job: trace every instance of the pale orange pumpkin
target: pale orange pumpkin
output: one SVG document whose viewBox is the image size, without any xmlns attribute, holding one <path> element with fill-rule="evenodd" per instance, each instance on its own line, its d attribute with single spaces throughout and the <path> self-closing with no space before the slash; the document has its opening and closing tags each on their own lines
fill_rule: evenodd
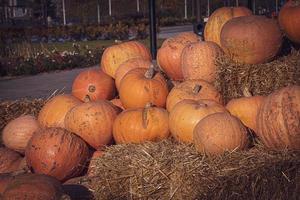
<svg viewBox="0 0 300 200">
<path fill-rule="evenodd" d="M 183 33 L 179 33 L 174 36 L 177 38 L 182 39 L 188 41 L 194 42 L 201 41 L 202 39 L 201 37 L 196 34 L 192 32 L 181 32 Z"/>
<path fill-rule="evenodd" d="M 143 58 L 143 59 L 151 61 L 151 55 L 149 49 L 142 44 L 142 43 L 135 41 L 131 41 L 127 42 L 124 42 L 120 44 L 110 46 L 110 47 L 106 48 L 102 56 L 101 61 L 101 68 L 105 73 L 114 78 L 115 78 L 115 73 L 121 64 L 129 59 L 134 58 Z"/>
<path fill-rule="evenodd" d="M 142 68 L 138 68 L 132 70 L 125 75 L 121 82 L 119 90 L 119 95 L 123 105 L 126 109 L 129 108 L 143 108 L 146 104 L 150 102 L 154 105 L 161 107 L 165 107 L 166 100 L 168 93 L 168 87 L 165 78 L 159 72 L 155 72 L 153 68 L 146 69 Z"/>
<path fill-rule="evenodd" d="M 64 121 L 66 113 L 72 108 L 77 105 L 81 104 L 81 101 L 71 95 L 57 95 L 49 100 L 42 108 L 38 116 L 38 121 L 42 127 L 59 127 L 64 128 Z"/>
<path fill-rule="evenodd" d="M 105 99 L 109 100 L 113 98 L 115 94 L 115 87 L 114 80 L 109 76 L 100 70 L 96 69 L 90 69 L 82 72 L 76 77 L 73 83 L 72 88 L 72 95 L 85 102 L 88 101 L 94 101 L 98 100 Z"/>
<path fill-rule="evenodd" d="M 197 100 L 206 99 L 213 100 L 221 104 L 222 104 L 222 98 L 219 92 L 212 85 L 207 82 L 203 80 L 187 80 L 175 86 L 170 92 L 167 98 L 166 107 L 169 112 L 171 112 L 171 111 L 176 104 L 182 100 L 187 99 Z"/>
<path fill-rule="evenodd" d="M 28 142 L 34 133 L 40 129 L 40 126 L 35 117 L 30 115 L 23 115 L 11 121 L 7 124 L 3 130 L 2 135 L 2 140 L 5 146 L 9 148 L 19 152 L 23 154 L 27 145 Z"/>
<path fill-rule="evenodd" d="M 186 99 L 181 101 L 174 106 L 170 113 L 169 118 L 169 125 L 172 136 L 177 140 L 182 142 L 193 143 L 193 131 L 198 122 L 202 120 L 205 117 L 211 114 L 219 112 L 228 112 L 223 106 L 216 102 L 211 100 L 190 100 Z"/>
<path fill-rule="evenodd" d="M 114 123 L 113 130 L 113 135 L 115 140 L 117 144 L 126 143 L 142 143 L 146 141 L 159 141 L 165 139 L 169 136 L 168 113 L 165 109 L 157 107 L 152 107 L 148 105 L 144 108 L 131 109 L 124 111 L 118 115 Z"/>
<path fill-rule="evenodd" d="M 153 64 L 148 60 L 147 60 L 140 58 L 132 58 L 134 59 L 130 59 L 121 64 L 117 70 L 116 69 L 115 78 L 115 83 L 118 90 L 119 90 L 120 84 L 121 81 L 126 74 L 133 69 L 138 68 L 148 68 Z"/>
<path fill-rule="evenodd" d="M 186 46 L 183 50 L 181 57 L 181 67 L 184 79 L 187 80 L 194 79 L 201 79 L 206 81 L 210 83 L 214 82 L 217 76 L 218 66 L 216 63 L 216 59 L 222 55 L 223 53 L 222 49 L 214 42 L 198 42 L 196 43 L 192 43 Z"/>
<path fill-rule="evenodd" d="M 248 147 L 248 141 L 247 130 L 246 128 L 239 119 L 233 116 L 227 112 L 221 113 L 216 113 L 209 115 L 201 120 L 194 129 L 193 136 L 195 146 L 198 151 L 210 155 L 219 155 L 224 153 L 227 151 L 232 151 L 243 150 Z"/>
<path fill-rule="evenodd" d="M 108 144 L 112 141 L 112 133 L 113 123 L 116 117 L 120 110 L 116 107 L 110 102 L 105 100 L 97 100 L 99 101 L 84 103 L 75 107 L 68 112 L 65 119 L 65 125 L 66 129 L 76 134 L 86 141 L 90 145 L 94 148 L 98 149 Z"/>
</svg>

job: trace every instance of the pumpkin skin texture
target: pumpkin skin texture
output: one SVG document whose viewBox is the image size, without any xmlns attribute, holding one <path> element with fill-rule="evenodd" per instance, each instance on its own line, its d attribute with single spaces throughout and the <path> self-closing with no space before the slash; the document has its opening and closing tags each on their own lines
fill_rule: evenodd
<svg viewBox="0 0 300 200">
<path fill-rule="evenodd" d="M 159 107 L 165 107 L 166 101 L 168 94 L 168 86 L 166 81 L 162 74 L 153 72 L 153 68 L 149 69 L 138 68 L 132 70 L 126 74 L 124 78 L 122 79 L 119 91 L 119 94 L 121 101 L 126 109 L 131 108 L 141 108 L 145 107 L 147 103 L 151 103 Z"/>
<path fill-rule="evenodd" d="M 258 64 L 267 62 L 274 58 L 279 50 L 281 46 L 282 42 L 282 34 L 276 21 L 272 19 L 269 19 L 263 16 L 257 16 L 253 15 L 250 16 L 234 18 L 227 22 L 223 27 L 221 34 L 221 46 L 225 53 L 229 56 L 235 61 L 240 63 L 251 64 Z"/>
<path fill-rule="evenodd" d="M 0 174 L 3 173 L 8 173 L 16 171 L 21 169 L 20 166 L 22 159 L 21 155 L 14 151 L 10 149 L 4 147 L 0 147 Z"/>
<path fill-rule="evenodd" d="M 221 105 L 211 100 L 190 100 L 186 99 L 181 101 L 174 106 L 170 113 L 169 118 L 169 125 L 172 136 L 177 140 L 182 142 L 191 143 L 193 142 L 193 131 L 198 122 L 205 117 L 211 114 L 219 112 L 227 112 L 227 110 Z"/>
<path fill-rule="evenodd" d="M 193 137 L 196 149 L 200 152 L 206 154 L 210 156 L 215 155 L 219 155 L 225 153 L 226 151 L 241 150 L 246 149 L 248 145 L 248 141 L 247 130 L 246 128 L 239 119 L 233 116 L 228 113 L 216 113 L 207 116 L 199 122 L 196 126 L 194 130 Z"/>
<path fill-rule="evenodd" d="M 82 172 L 87 161 L 88 160 L 89 152 L 88 146 L 86 144 L 83 140 L 74 134 L 64 129 L 60 128 L 47 128 L 35 133 L 29 142 L 25 152 L 25 155 L 28 166 L 32 168 L 35 173 L 40 174 L 44 174 L 52 176 L 56 178 L 61 181 L 69 180 L 67 179 L 77 176 Z"/>
<path fill-rule="evenodd" d="M 24 154 L 24 152 L 28 142 L 34 133 L 35 132 L 39 130 L 40 128 L 39 124 L 34 116 L 29 115 L 25 115 L 17 118 L 9 122 L 5 127 L 2 133 L 2 140 L 5 145 L 5 146 L 18 152 Z"/>
<path fill-rule="evenodd" d="M 244 16 L 248 16 L 252 15 L 252 11 L 245 7 L 223 7 L 214 11 L 210 17 L 205 27 L 204 34 L 205 41 L 210 41 L 214 42 L 220 46 L 221 46 L 220 38 L 222 27 L 223 29 L 224 24 L 233 18 L 238 17 Z"/>
<path fill-rule="evenodd" d="M 186 46 L 182 52 L 181 61 L 181 65 L 183 76 L 185 80 L 192 80 L 201 79 L 206 81 L 210 83 L 214 82 L 217 76 L 217 69 L 216 58 L 222 55 L 222 50 L 216 43 L 212 42 L 198 42 L 196 43 L 192 43 Z"/>
<path fill-rule="evenodd" d="M 222 104 L 222 98 L 220 94 L 212 85 L 207 82 L 203 80 L 187 80 L 175 86 L 170 92 L 167 98 L 166 107 L 169 112 L 171 112 L 173 108 L 176 104 L 182 100 L 187 99 L 196 100 L 207 99 L 215 101 L 218 103 Z"/>
<path fill-rule="evenodd" d="M 1 173 L 0 176 L 0 198 L 1 200 L 1 196 L 7 187 L 11 180 L 13 180 L 13 177 L 11 173 Z"/>
<path fill-rule="evenodd" d="M 280 26 L 284 31 L 289 39 L 296 43 L 300 44 L 300 1 L 298 0 L 292 0 L 285 3 L 285 4 L 280 10 L 278 18 Z"/>
<path fill-rule="evenodd" d="M 57 95 L 49 100 L 42 108 L 38 116 L 38 121 L 40 124 L 42 128 L 49 127 L 59 127 L 64 128 L 64 121 L 66 113 L 72 108 L 77 105 L 81 104 L 81 101 L 74 97 L 70 95 Z"/>
<path fill-rule="evenodd" d="M 274 92 L 265 99 L 258 113 L 257 122 L 258 127 L 257 134 L 265 146 L 271 149 L 278 150 L 287 148 L 290 149 L 300 150 L 300 86 L 289 86 Z"/>
<path fill-rule="evenodd" d="M 98 100 L 105 99 L 109 100 L 113 98 L 115 93 L 115 89 L 114 80 L 109 76 L 100 70 L 94 69 L 90 69 L 82 72 L 76 77 L 73 83 L 72 88 L 72 95 L 85 102 L 90 101 L 94 101 Z"/>
<path fill-rule="evenodd" d="M 121 81 L 126 74 L 133 69 L 138 68 L 144 68 L 148 69 L 152 64 L 149 60 L 145 60 L 141 58 L 132 58 L 134 59 L 130 59 L 120 65 L 118 69 L 116 70 L 115 77 L 115 83 L 118 90 L 119 90 L 120 84 Z"/>
<path fill-rule="evenodd" d="M 144 108 L 130 109 L 122 112 L 116 119 L 114 123 L 113 131 L 113 135 L 115 140 L 117 144 L 128 143 L 142 143 L 146 141 L 154 141 L 152 142 L 159 141 L 165 139 L 169 136 L 168 113 L 165 109 L 157 107 L 146 107 Z"/>
<path fill-rule="evenodd" d="M 227 103 L 226 108 L 232 115 L 238 118 L 242 121 L 244 125 L 251 129 L 255 132 L 257 132 L 257 123 L 256 125 L 257 118 L 257 114 L 263 101 L 264 101 L 265 97 L 261 96 L 253 96 L 251 97 L 245 97 L 234 99 L 231 100 Z"/>
<path fill-rule="evenodd" d="M 44 175 L 34 174 L 22 174 L 24 175 L 19 175 L 12 178 L 14 179 L 9 182 L 9 183 L 3 194 L 3 199 L 6 200 L 14 199 L 47 200 L 54 200 L 61 199 L 64 195 L 63 189 L 61 184 L 59 181 L 52 177 Z"/>
<path fill-rule="evenodd" d="M 84 103 L 74 108 L 68 112 L 65 119 L 65 123 L 66 129 L 76 134 L 86 141 L 89 145 L 96 149 L 98 149 L 108 144 L 112 141 L 112 131 L 113 123 L 116 117 L 120 110 L 116 107 L 110 102 L 105 100 L 100 100 L 95 102 Z"/>
<path fill-rule="evenodd" d="M 181 35 L 179 35 L 168 39 L 164 41 L 160 49 L 158 50 L 157 55 L 157 62 L 159 66 L 167 75 L 170 79 L 175 80 L 183 80 L 183 76 L 181 68 L 181 55 L 183 50 L 187 45 L 191 43 L 200 41 L 201 40 L 197 37 L 189 37 Z"/>
<path fill-rule="evenodd" d="M 151 61 L 151 55 L 149 49 L 142 44 L 142 43 L 135 41 L 128 41 L 130 42 L 125 42 L 120 44 L 111 46 L 105 49 L 105 50 L 102 56 L 101 63 L 101 68 L 105 73 L 114 78 L 115 78 L 115 73 L 118 68 L 121 64 L 129 59 L 134 58 L 140 58 Z"/>
</svg>

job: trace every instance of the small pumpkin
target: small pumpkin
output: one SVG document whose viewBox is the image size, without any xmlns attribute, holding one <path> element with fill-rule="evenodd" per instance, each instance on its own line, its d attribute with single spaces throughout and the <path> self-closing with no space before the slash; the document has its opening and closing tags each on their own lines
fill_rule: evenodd
<svg viewBox="0 0 300 200">
<path fill-rule="evenodd" d="M 25 149 L 29 140 L 35 132 L 39 130 L 40 126 L 35 117 L 30 115 L 23 115 L 11 121 L 7 124 L 3 130 L 2 135 L 2 140 L 5 146 L 18 152 L 24 154 Z"/>
<path fill-rule="evenodd" d="M 87 161 L 88 160 L 89 152 L 88 146 L 86 144 L 83 140 L 74 134 L 64 129 L 60 128 L 47 128 L 35 133 L 29 142 L 25 152 L 25 155 L 28 166 L 32 168 L 34 173 L 42 174 L 46 174 L 54 177 L 61 181 L 64 181 L 70 178 L 77 176 L 82 172 Z"/>
<path fill-rule="evenodd" d="M 207 82 L 203 80 L 187 80 L 175 86 L 170 92 L 167 98 L 166 107 L 169 112 L 171 112 L 171 111 L 176 104 L 182 100 L 187 99 L 198 100 L 203 99 L 207 99 L 216 101 L 218 103 L 222 104 L 222 98 L 219 92 L 212 85 Z"/>
<path fill-rule="evenodd" d="M 73 83 L 72 88 L 72 95 L 76 97 L 82 101 L 94 101 L 98 100 L 105 99 L 109 100 L 113 98 L 115 94 L 115 87 L 114 80 L 109 76 L 100 70 L 96 69 L 90 69 L 82 72 L 76 77 Z"/>
<path fill-rule="evenodd" d="M 71 95 L 57 95 L 45 103 L 47 104 L 44 105 L 39 113 L 38 118 L 38 122 L 40 123 L 41 127 L 59 127 L 64 128 L 64 119 L 67 112 L 72 108 L 77 105 L 81 104 L 81 101 Z"/>
<path fill-rule="evenodd" d="M 65 119 L 65 125 L 66 129 L 76 134 L 86 141 L 90 145 L 94 148 L 98 149 L 105 145 L 109 144 L 112 140 L 112 131 L 113 123 L 116 117 L 120 110 L 107 100 L 98 100 L 100 101 L 84 103 L 80 105 L 75 107 L 68 112 Z"/>
<path fill-rule="evenodd" d="M 22 161 L 22 156 L 16 152 L 12 150 L 5 147 L 0 147 L 0 174 L 3 173 L 8 173 L 13 172 L 19 170 L 21 170 L 20 165 Z"/>
<path fill-rule="evenodd" d="M 207 154 L 211 156 L 214 155 L 219 155 L 224 153 L 227 151 L 245 150 L 248 146 L 248 141 L 247 130 L 246 128 L 239 119 L 233 116 L 226 112 L 222 113 L 216 113 L 209 115 L 204 118 L 198 123 L 194 129 L 193 135 L 194 143 L 196 148 L 199 152 Z"/>
<path fill-rule="evenodd" d="M 146 141 L 159 141 L 165 139 L 169 136 L 168 113 L 165 109 L 157 107 L 153 107 L 148 104 L 143 108 L 131 109 L 123 111 L 122 113 L 118 115 L 114 123 L 113 128 L 113 135 L 115 140 L 117 144 L 128 143 L 142 143 Z"/>
<path fill-rule="evenodd" d="M 166 81 L 162 74 L 158 72 L 155 72 L 152 67 L 148 69 L 140 68 L 134 69 L 127 73 L 121 82 L 119 90 L 119 95 L 123 105 L 126 109 L 129 108 L 143 108 L 146 104 L 150 102 L 154 105 L 161 107 L 165 107 L 167 95 L 168 95 L 168 86 Z"/>
</svg>

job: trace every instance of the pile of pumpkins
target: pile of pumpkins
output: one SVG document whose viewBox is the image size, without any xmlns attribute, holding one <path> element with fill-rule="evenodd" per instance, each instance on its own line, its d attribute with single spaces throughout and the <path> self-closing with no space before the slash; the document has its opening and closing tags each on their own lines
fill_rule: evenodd
<svg viewBox="0 0 300 200">
<path fill-rule="evenodd" d="M 152 62 L 149 50 L 142 44 L 136 41 L 125 42 L 108 47 L 102 56 L 100 69 L 89 69 L 82 72 L 75 78 L 72 88 L 72 94 L 57 95 L 46 102 L 37 118 L 27 115 L 18 117 L 7 124 L 2 133 L 2 139 L 5 146 L 0 148 L 0 173 L 12 172 L 28 166 L 33 173 L 51 176 L 62 182 L 83 174 L 87 167 L 87 176 L 93 176 L 93 168 L 87 166 L 90 160 L 103 155 L 103 147 L 114 144 L 153 142 L 162 140 L 171 136 L 180 142 L 193 143 L 199 152 L 210 156 L 223 154 L 225 152 L 249 149 L 249 130 L 252 130 L 266 147 L 277 150 L 286 148 L 300 150 L 300 86 L 289 86 L 274 92 L 268 96 L 253 96 L 245 88 L 245 97 L 233 99 L 225 105 L 220 94 L 213 85 L 217 75 L 218 67 L 215 62 L 218 57 L 227 54 L 235 61 L 250 64 L 266 62 L 275 57 L 281 47 L 282 39 L 282 31 L 275 20 L 253 15 L 247 8 L 241 7 L 231 8 L 225 7 L 214 11 L 205 28 L 205 41 L 192 33 L 182 33 L 164 41 L 157 55 L 157 65 Z M 289 9 L 300 9 L 299 2 L 291 0 L 282 9 L 279 22 L 288 37 L 295 42 L 300 42 L 299 18 L 293 22 L 286 15 L 290 15 Z M 19 194 L 15 188 L 22 183 L 35 182 L 36 176 L 26 182 L 22 177 L 0 190 L 7 199 Z M 39 186 L 44 179 L 50 182 L 56 182 L 45 177 L 34 183 Z"/>
</svg>

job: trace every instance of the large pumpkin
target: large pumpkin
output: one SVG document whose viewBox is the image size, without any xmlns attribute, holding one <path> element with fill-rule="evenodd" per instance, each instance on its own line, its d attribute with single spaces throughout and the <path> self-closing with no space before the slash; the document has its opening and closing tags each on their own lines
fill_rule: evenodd
<svg viewBox="0 0 300 200">
<path fill-rule="evenodd" d="M 176 38 L 182 39 L 184 40 L 193 42 L 202 41 L 202 38 L 196 34 L 192 32 L 182 32 L 180 33 L 175 35 Z"/>
<path fill-rule="evenodd" d="M 82 138 L 90 145 L 94 148 L 98 149 L 103 146 L 109 144 L 112 140 L 112 131 L 113 123 L 119 111 L 120 110 L 110 102 L 105 100 L 101 100 L 94 102 L 84 103 L 80 105 L 75 107 L 67 113 L 65 120 L 65 125 L 66 129 L 76 134 Z"/>
<path fill-rule="evenodd" d="M 2 140 L 6 147 L 10 148 L 23 154 L 27 145 L 28 142 L 34 133 L 35 132 L 39 130 L 40 126 L 35 117 L 30 115 L 25 115 L 17 118 L 11 121 L 7 124 L 3 130 L 2 135 Z"/>
<path fill-rule="evenodd" d="M 146 69 L 142 68 L 138 68 L 132 70 L 125 75 L 121 82 L 119 90 L 119 95 L 124 107 L 127 108 L 142 108 L 149 102 L 157 106 L 161 107 L 165 107 L 166 100 L 168 93 L 168 87 L 166 81 L 163 76 L 163 75 L 158 72 L 155 72 L 153 68 Z"/>
<path fill-rule="evenodd" d="M 291 0 L 285 3 L 285 4 L 281 9 L 279 13 L 279 18 L 278 18 L 280 26 L 284 31 L 289 39 L 295 42 L 300 44 L 300 1 L 298 0 Z"/>
<path fill-rule="evenodd" d="M 225 52 L 235 61 L 242 63 L 251 64 L 258 64 L 266 62 L 274 58 L 279 50 L 281 46 L 282 40 L 282 35 L 278 25 L 276 21 L 272 19 L 267 18 L 263 16 L 257 16 L 253 15 L 249 16 L 234 18 L 232 19 L 225 24 L 221 32 L 221 46 Z"/>
<path fill-rule="evenodd" d="M 22 159 L 21 155 L 16 152 L 5 147 L 0 147 L 0 174 L 3 173 L 8 173 L 16 171 L 21 169 L 20 164 L 21 166 Z"/>
<path fill-rule="evenodd" d="M 170 92 L 167 98 L 166 107 L 169 112 L 171 112 L 171 111 L 176 104 L 182 100 L 187 99 L 198 100 L 202 99 L 206 99 L 213 100 L 221 104 L 222 104 L 222 98 L 220 94 L 212 85 L 207 82 L 203 80 L 187 80 L 175 86 Z"/>
<path fill-rule="evenodd" d="M 122 112 L 116 119 L 114 123 L 113 130 L 113 135 L 115 140 L 117 144 L 124 143 L 141 143 L 147 141 L 159 141 L 163 139 L 166 139 L 169 135 L 168 117 L 168 113 L 165 109 L 157 107 L 150 107 L 148 105 L 144 108 L 130 109 Z"/>
<path fill-rule="evenodd" d="M 184 142 L 193 143 L 193 131 L 198 122 L 205 117 L 211 114 L 219 112 L 227 112 L 227 110 L 221 105 L 211 100 L 190 100 L 186 99 L 181 101 L 174 106 L 170 113 L 169 118 L 169 126 L 173 137 L 179 141 Z"/>
<path fill-rule="evenodd" d="M 115 83 L 118 90 L 119 90 L 120 84 L 121 81 L 126 74 L 133 69 L 138 68 L 148 68 L 150 67 L 152 63 L 148 60 L 147 60 L 140 58 L 132 58 L 134 59 L 130 59 L 120 65 L 119 67 L 116 71 L 115 76 Z"/>
<path fill-rule="evenodd" d="M 217 113 L 209 115 L 203 119 L 198 123 L 194 129 L 193 135 L 195 147 L 199 152 L 208 154 L 209 155 L 217 155 L 222 154 L 227 151 L 231 151 L 242 150 L 247 148 L 248 142 L 247 130 L 245 126 L 241 122 L 239 119 L 233 116 L 228 113 L 222 112 L 224 113 Z"/>
<path fill-rule="evenodd" d="M 214 11 L 210 17 L 205 27 L 204 33 L 204 37 L 205 41 L 210 41 L 214 42 L 220 46 L 221 46 L 220 37 L 221 31 L 225 23 L 233 18 L 237 17 L 246 16 L 252 15 L 252 11 L 245 7 L 223 7 Z"/>
<path fill-rule="evenodd" d="M 61 181 L 64 181 L 75 176 L 78 176 L 82 172 L 87 161 L 88 160 L 89 152 L 88 146 L 86 144 L 83 140 L 74 134 L 64 129 L 60 128 L 47 128 L 35 133 L 29 142 L 25 152 L 25 156 L 27 161 L 28 166 L 32 168 L 35 173 L 42 174 L 46 174 L 54 177 Z"/>
<path fill-rule="evenodd" d="M 191 43 L 200 41 L 201 40 L 197 37 L 191 37 L 178 35 L 178 36 L 170 38 L 164 41 L 160 49 L 158 50 L 157 55 L 157 62 L 160 67 L 167 75 L 170 79 L 175 80 L 183 80 L 183 76 L 181 68 L 181 55 L 183 50 L 187 45 Z"/>
<path fill-rule="evenodd" d="M 115 78 L 115 73 L 118 68 L 121 64 L 129 59 L 134 58 L 143 58 L 143 59 L 151 61 L 151 55 L 149 49 L 142 44 L 142 43 L 135 41 L 128 41 L 130 42 L 126 42 L 119 44 L 111 46 L 105 49 L 101 59 L 101 68 L 105 73 L 114 78 Z"/>
<path fill-rule="evenodd" d="M 288 148 L 289 149 L 293 149 L 300 150 L 300 86 L 289 86 L 274 92 L 266 98 L 262 104 L 260 109 L 258 113 L 257 122 L 257 133 L 262 142 L 268 147 L 275 150 Z"/>
<path fill-rule="evenodd" d="M 113 98 L 115 93 L 115 89 L 114 80 L 109 76 L 100 70 L 96 69 L 90 69 L 82 72 L 76 77 L 73 83 L 72 88 L 72 95 L 76 97 L 82 101 L 92 101 L 104 99 L 108 99 L 109 100 Z"/>
<path fill-rule="evenodd" d="M 77 105 L 81 104 L 81 101 L 74 97 L 70 95 L 57 95 L 49 100 L 42 108 L 38 116 L 38 121 L 42 127 L 59 127 L 64 128 L 64 119 L 67 112 L 72 108 Z"/>
<path fill-rule="evenodd" d="M 223 54 L 222 50 L 216 43 L 212 42 L 198 42 L 196 43 L 192 43 L 186 46 L 182 52 L 181 61 L 181 67 L 184 79 L 187 80 L 194 79 L 201 79 L 207 81 L 211 83 L 214 82 L 217 76 L 217 68 L 216 59 Z"/>
</svg>

